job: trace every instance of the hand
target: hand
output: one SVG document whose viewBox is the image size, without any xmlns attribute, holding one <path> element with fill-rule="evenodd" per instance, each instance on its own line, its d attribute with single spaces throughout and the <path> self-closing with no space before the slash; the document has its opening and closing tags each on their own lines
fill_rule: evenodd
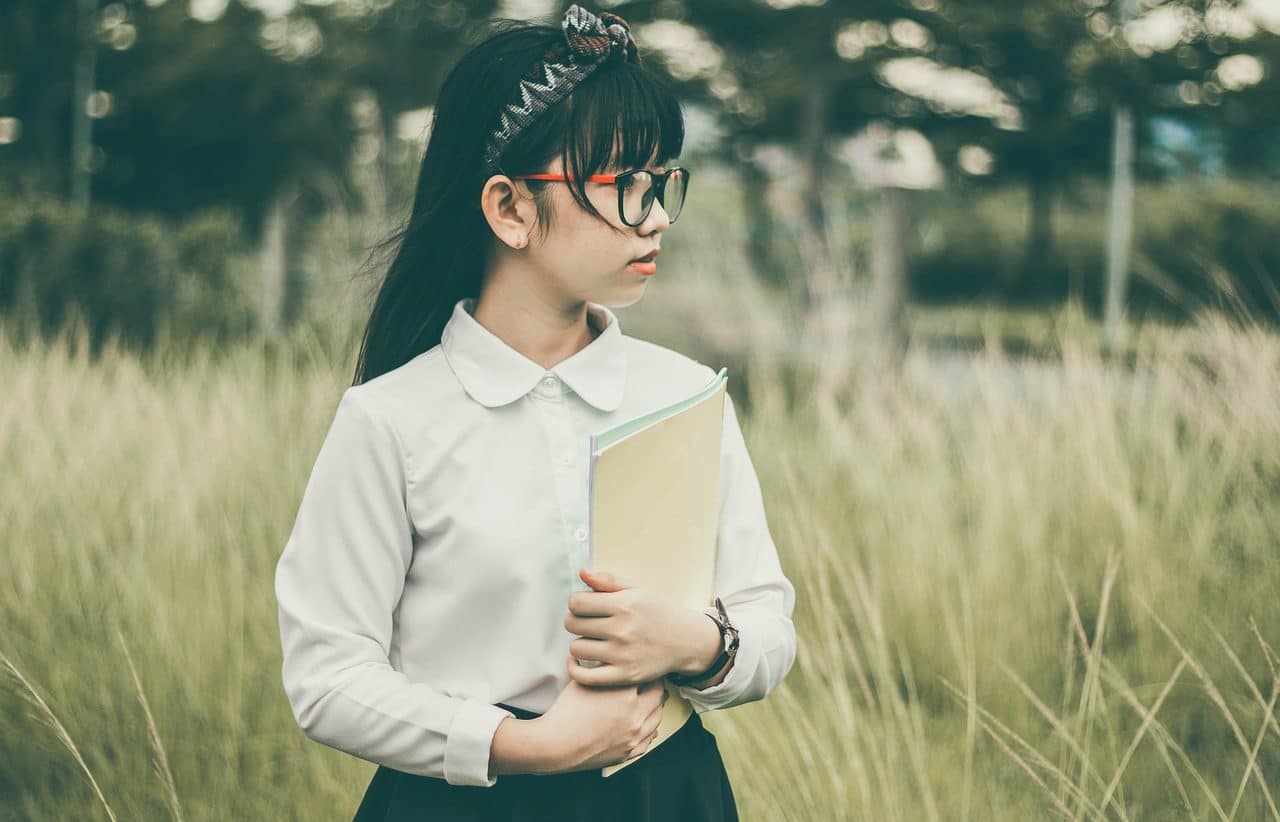
<svg viewBox="0 0 1280 822">
<path fill-rule="evenodd" d="M 529 722 L 535 723 L 544 742 L 538 743 L 540 750 L 551 752 L 551 757 L 543 761 L 535 772 L 545 774 L 597 768 L 619 763 L 645 751 L 655 738 L 668 694 L 661 681 L 652 681 L 639 686 L 588 688 L 570 679 L 547 712 Z M 571 656 L 566 663 L 574 664 Z"/>
<path fill-rule="evenodd" d="M 571 657 L 569 671 L 571 679 L 585 686 L 636 685 L 663 677 L 669 672 L 686 667 L 690 659 L 702 653 L 693 640 L 703 635 L 696 620 L 707 620 L 706 616 L 697 610 L 678 606 L 651 589 L 640 587 L 616 575 L 583 569 L 579 575 L 594 591 L 573 593 L 568 600 L 569 613 L 564 620 L 565 629 L 581 637 L 570 644 Z M 601 667 L 590 668 L 580 665 L 578 659 L 600 661 Z"/>
</svg>

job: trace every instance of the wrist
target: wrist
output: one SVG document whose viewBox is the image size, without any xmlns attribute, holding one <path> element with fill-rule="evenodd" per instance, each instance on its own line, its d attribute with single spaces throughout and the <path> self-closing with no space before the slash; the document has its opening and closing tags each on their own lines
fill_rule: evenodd
<svg viewBox="0 0 1280 822">
<path fill-rule="evenodd" d="M 542 718 L 522 719 L 507 717 L 500 722 L 494 736 L 491 747 L 490 774 L 495 777 L 504 774 L 549 774 L 561 769 L 569 759 L 557 744 L 558 740 L 551 734 Z"/>
<path fill-rule="evenodd" d="M 722 640 L 720 630 L 717 624 L 709 615 L 702 611 L 696 611 L 695 628 L 688 633 L 695 640 L 691 646 L 689 654 L 681 665 L 675 669 L 674 673 L 688 677 L 707 670 L 719 657 L 722 651 Z"/>
</svg>

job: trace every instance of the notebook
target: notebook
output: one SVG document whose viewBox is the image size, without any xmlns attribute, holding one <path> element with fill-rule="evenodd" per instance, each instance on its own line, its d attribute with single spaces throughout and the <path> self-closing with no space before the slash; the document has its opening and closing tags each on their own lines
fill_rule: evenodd
<svg viewBox="0 0 1280 822">
<path fill-rule="evenodd" d="M 590 568 L 612 573 L 657 590 L 674 601 L 700 610 L 714 604 L 714 573 L 720 498 L 720 475 L 724 406 L 728 383 L 724 367 L 707 384 L 692 395 L 591 436 L 589 531 Z M 652 751 L 683 726 L 693 712 L 693 706 L 667 682 L 668 695 L 656 737 L 644 753 L 601 770 L 606 778 Z"/>
</svg>

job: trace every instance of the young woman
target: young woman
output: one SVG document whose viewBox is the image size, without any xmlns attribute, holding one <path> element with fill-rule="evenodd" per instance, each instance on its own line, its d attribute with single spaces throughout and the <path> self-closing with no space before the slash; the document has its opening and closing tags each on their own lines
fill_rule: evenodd
<svg viewBox="0 0 1280 822">
<path fill-rule="evenodd" d="M 776 688 L 795 660 L 794 589 L 780 568 L 757 481 L 730 398 L 725 403 L 714 609 L 680 608 L 652 591 L 588 569 L 588 435 L 691 394 L 716 372 L 677 352 L 623 334 L 613 310 L 639 301 L 655 269 L 662 236 L 680 212 L 690 172 L 672 164 L 683 144 L 682 112 L 669 90 L 642 66 L 625 20 L 571 6 L 559 27 L 526 23 L 501 29 L 461 58 L 442 87 L 411 213 L 369 319 L 355 380 L 342 396 L 312 472 L 276 573 L 285 691 L 307 737 L 379 765 L 355 816 L 362 820 L 737 820 L 734 796 L 713 735 L 704 729 L 699 714 L 761 699 Z M 689 699 L 697 711 L 674 736 L 607 779 L 599 769 L 645 751 L 654 739 L 668 686 Z"/>
</svg>

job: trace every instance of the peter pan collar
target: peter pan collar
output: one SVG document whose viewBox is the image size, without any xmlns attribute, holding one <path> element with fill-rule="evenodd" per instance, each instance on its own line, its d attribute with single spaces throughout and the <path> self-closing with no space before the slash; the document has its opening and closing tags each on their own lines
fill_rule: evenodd
<svg viewBox="0 0 1280 822">
<path fill-rule="evenodd" d="M 486 407 L 498 407 L 514 401 L 530 392 L 549 370 L 593 407 L 608 412 L 616 410 L 622 402 L 626 375 L 626 361 L 621 330 L 616 315 L 605 305 L 587 302 L 587 311 L 603 331 L 582 349 L 549 369 L 529 359 L 499 338 L 473 317 L 477 298 L 469 297 L 458 300 L 442 332 L 441 344 L 446 360 L 468 394 Z"/>
</svg>

